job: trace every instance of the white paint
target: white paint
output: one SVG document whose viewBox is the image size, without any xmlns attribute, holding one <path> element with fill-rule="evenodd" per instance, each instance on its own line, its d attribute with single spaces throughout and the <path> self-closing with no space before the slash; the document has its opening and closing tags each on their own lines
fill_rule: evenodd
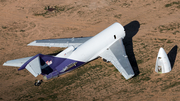
<svg viewBox="0 0 180 101">
<path fill-rule="evenodd" d="M 40 62 L 39 57 L 37 57 L 29 63 L 25 68 L 32 74 L 36 77 L 40 74 L 41 74 L 41 69 L 40 66 L 41 68 L 40 64 L 39 60 Z"/>
<path fill-rule="evenodd" d="M 55 56 L 58 57 L 65 58 L 71 55 L 71 54 L 74 50 L 75 48 L 73 46 L 69 46 L 68 48 L 61 52 L 57 55 Z"/>
<path fill-rule="evenodd" d="M 67 58 L 80 61 L 85 62 L 91 61 L 92 60 L 96 58 L 109 47 L 115 42 L 121 38 L 124 38 L 125 37 L 125 33 L 124 29 L 122 25 L 116 22 L 117 23 L 115 23 L 110 26 L 93 37 L 78 47 L 77 48 L 77 49 L 72 52 L 72 54 Z M 114 36 L 115 34 L 116 38 Z"/>
<path fill-rule="evenodd" d="M 157 58 L 155 67 L 155 71 L 158 73 L 167 73 L 171 71 L 171 67 L 169 59 L 164 49 L 161 47 L 159 50 Z"/>
<path fill-rule="evenodd" d="M 125 32 L 123 26 L 119 23 L 116 22 L 110 26 L 93 37 L 91 38 L 87 38 L 74 42 L 75 39 L 73 37 L 70 42 L 68 39 L 64 39 L 59 42 L 60 41 L 59 39 L 57 40 L 51 39 L 53 40 L 48 40 L 42 41 L 44 40 L 40 40 L 37 42 L 35 41 L 27 45 L 38 46 L 44 46 L 59 47 L 62 41 L 63 43 L 67 41 L 67 43 L 62 47 L 67 46 L 65 47 L 69 46 L 69 47 L 57 55 L 55 56 L 57 57 L 70 59 L 83 62 L 88 62 L 98 57 L 101 57 L 111 62 L 126 79 L 128 79 L 134 76 L 134 72 L 129 62 L 128 58 L 124 49 L 124 46 L 122 40 L 125 36 Z M 40 58 L 37 58 L 33 60 L 26 66 L 26 69 L 32 73 L 35 77 L 39 74 L 41 73 L 41 72 L 40 68 L 35 67 L 40 67 L 39 60 L 38 59 Z M 65 71 L 69 68 L 63 67 L 64 68 L 63 71 Z M 51 62 L 47 60 L 47 64 L 51 64 Z M 71 63 L 67 64 L 70 68 L 71 67 Z M 45 65 L 41 67 L 42 68 L 44 68 L 48 65 Z M 81 43 L 75 43 L 77 42 L 83 42 Z"/>
</svg>

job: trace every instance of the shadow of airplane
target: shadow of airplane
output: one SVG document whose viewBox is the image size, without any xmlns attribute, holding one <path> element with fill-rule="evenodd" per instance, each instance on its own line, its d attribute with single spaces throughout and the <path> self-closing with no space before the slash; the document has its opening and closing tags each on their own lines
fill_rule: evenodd
<svg viewBox="0 0 180 101">
<path fill-rule="evenodd" d="M 136 60 L 133 50 L 133 46 L 132 37 L 137 34 L 138 30 L 139 32 L 140 25 L 138 21 L 133 21 L 128 24 L 124 26 L 124 27 L 126 34 L 125 38 L 123 40 L 124 45 L 126 52 L 127 55 L 130 63 L 132 67 L 135 74 L 134 77 L 138 75 L 139 74 L 139 70 Z"/>
<path fill-rule="evenodd" d="M 173 68 L 175 61 L 177 53 L 177 50 L 178 46 L 176 44 L 170 51 L 167 55 L 169 59 L 171 65 L 171 69 L 173 69 Z"/>
</svg>

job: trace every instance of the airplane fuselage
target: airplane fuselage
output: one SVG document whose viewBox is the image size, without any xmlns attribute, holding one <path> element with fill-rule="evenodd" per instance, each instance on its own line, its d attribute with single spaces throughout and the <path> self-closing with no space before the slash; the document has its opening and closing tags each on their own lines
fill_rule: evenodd
<svg viewBox="0 0 180 101">
<path fill-rule="evenodd" d="M 93 37 L 78 47 L 74 50 L 73 51 L 68 57 L 70 59 L 79 61 L 86 62 L 90 61 L 98 57 L 98 53 L 99 54 L 113 44 L 113 43 L 121 38 L 123 39 L 125 35 L 125 33 L 124 29 L 122 25 L 118 23 L 114 23 L 114 24 L 110 26 Z M 65 56 L 57 54 L 59 55 L 56 56 L 59 57 L 63 58 Z M 62 53 L 59 54 L 66 54 L 62 52 Z"/>
<path fill-rule="evenodd" d="M 54 72 L 55 76 L 56 75 L 59 73 L 56 71 L 62 71 L 61 75 L 63 72 L 67 72 L 80 66 L 87 62 L 88 62 L 98 57 L 99 55 L 100 54 L 115 42 L 121 38 L 123 39 L 125 35 L 125 33 L 124 29 L 122 25 L 118 23 L 114 23 L 114 24 L 110 26 L 93 37 L 87 41 L 76 48 L 75 48 L 72 46 L 69 47 L 57 55 L 56 57 L 63 58 L 68 58 L 60 64 L 56 69 Z M 48 77 L 49 76 L 46 76 L 47 80 L 49 78 L 53 78 L 51 77 L 53 73 Z"/>
</svg>

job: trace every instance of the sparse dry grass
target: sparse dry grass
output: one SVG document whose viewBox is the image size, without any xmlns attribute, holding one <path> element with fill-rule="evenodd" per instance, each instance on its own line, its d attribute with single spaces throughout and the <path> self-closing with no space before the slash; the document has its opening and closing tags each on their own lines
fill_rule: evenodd
<svg viewBox="0 0 180 101">
<path fill-rule="evenodd" d="M 167 53 L 171 50 L 174 45 L 179 45 L 180 41 L 179 42 L 180 25 L 178 15 L 179 17 L 179 1 L 173 1 L 171 2 L 159 0 L 149 0 L 151 1 L 144 0 L 140 2 L 138 1 L 124 0 L 126 1 L 114 0 L 88 1 L 75 1 L 70 3 L 66 1 L 60 3 L 60 1 L 40 1 L 23 1 L 23 3 L 16 3 L 20 1 L 14 0 L 0 0 L 2 9 L 1 12 L 2 17 L 0 30 L 0 39 L 1 43 L 0 50 L 0 64 L 2 64 L 6 61 L 12 59 L 30 56 L 40 53 L 46 54 L 57 53 L 63 50 L 63 49 L 39 47 L 27 47 L 26 45 L 30 42 L 35 40 L 53 38 L 75 37 L 86 36 L 91 36 L 95 35 L 102 30 L 115 22 L 120 22 L 123 26 L 134 20 L 140 21 L 140 28 L 138 32 L 133 38 L 133 49 L 140 73 L 139 75 L 129 80 L 125 80 L 123 77 L 111 63 L 105 63 L 98 59 L 83 66 L 69 73 L 48 81 L 43 82 L 41 86 L 37 87 L 33 85 L 35 78 L 27 70 L 21 71 L 17 71 L 17 68 L 0 66 L 0 78 L 2 82 L 0 85 L 1 90 L 0 93 L 1 95 L 0 100 L 16 100 L 20 101 L 29 100 L 38 100 L 40 101 L 51 100 L 96 100 L 158 100 L 162 96 L 169 100 L 179 100 L 178 98 L 180 89 L 179 84 L 179 53 L 180 49 L 178 49 L 176 60 L 173 70 L 169 73 L 161 75 L 154 72 L 155 63 L 157 54 L 160 47 L 163 47 Z M 48 6 L 55 9 L 52 11 L 48 11 Z M 12 7 L 10 11 L 8 7 Z M 41 79 L 39 76 L 37 79 Z"/>
</svg>

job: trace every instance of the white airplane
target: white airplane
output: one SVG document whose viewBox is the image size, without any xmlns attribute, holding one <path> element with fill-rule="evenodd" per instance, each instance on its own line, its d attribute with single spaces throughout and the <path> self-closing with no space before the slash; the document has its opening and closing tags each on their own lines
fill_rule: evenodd
<svg viewBox="0 0 180 101">
<path fill-rule="evenodd" d="M 93 37 L 73 38 L 56 39 L 38 40 L 34 41 L 27 45 L 32 46 L 37 46 L 58 47 L 69 47 L 55 56 L 46 55 L 38 54 L 36 56 L 18 59 L 6 61 L 3 65 L 6 66 L 12 66 L 21 67 L 17 70 L 21 70 L 26 68 L 30 73 L 36 77 L 41 74 L 42 75 L 43 75 L 45 80 L 47 80 L 53 78 L 70 71 L 82 65 L 99 57 L 100 57 L 105 60 L 112 63 L 124 77 L 125 79 L 129 79 L 134 76 L 134 72 L 126 54 L 122 40 L 125 36 L 125 32 L 123 26 L 119 23 L 116 22 L 98 34 Z"/>
</svg>

